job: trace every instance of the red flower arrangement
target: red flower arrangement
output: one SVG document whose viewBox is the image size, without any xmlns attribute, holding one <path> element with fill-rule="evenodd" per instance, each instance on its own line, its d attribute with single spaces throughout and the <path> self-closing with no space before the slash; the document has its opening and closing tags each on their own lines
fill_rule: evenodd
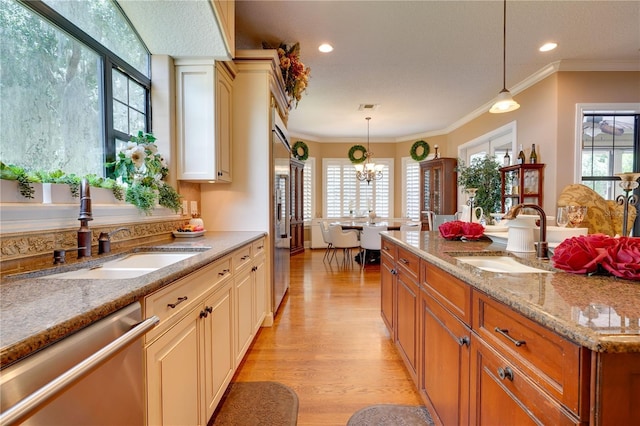
<svg viewBox="0 0 640 426">
<path fill-rule="evenodd" d="M 552 260 L 555 267 L 570 273 L 591 275 L 599 273 L 612 275 L 620 278 L 632 280 L 640 280 L 640 238 L 626 237 L 613 238 L 602 234 L 590 234 L 569 238 L 560 243 L 553 253 Z"/>
<path fill-rule="evenodd" d="M 289 109 L 295 100 L 296 108 L 308 84 L 310 76 L 311 69 L 305 66 L 300 60 L 300 46 L 298 42 L 289 46 L 281 42 L 277 50 L 280 62 L 281 71 L 285 86 L 285 90 L 290 98 Z M 273 49 L 267 45 L 269 44 L 263 43 L 264 49 Z"/>
<path fill-rule="evenodd" d="M 456 221 L 445 222 L 438 227 L 440 233 L 443 238 L 450 240 L 458 240 L 464 237 L 466 240 L 475 240 L 481 238 L 484 233 L 484 227 L 479 223 Z"/>
</svg>

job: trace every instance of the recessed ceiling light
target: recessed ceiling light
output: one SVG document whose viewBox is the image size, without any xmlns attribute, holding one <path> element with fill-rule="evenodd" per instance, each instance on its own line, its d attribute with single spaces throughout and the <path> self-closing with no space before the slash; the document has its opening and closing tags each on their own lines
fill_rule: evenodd
<svg viewBox="0 0 640 426">
<path fill-rule="evenodd" d="M 320 45 L 318 49 L 320 52 L 327 53 L 333 51 L 333 46 L 327 43 L 324 43 Z"/>
<path fill-rule="evenodd" d="M 544 52 L 550 51 L 556 48 L 557 47 L 557 43 L 553 42 L 550 42 L 546 43 L 539 48 L 539 51 Z"/>
</svg>

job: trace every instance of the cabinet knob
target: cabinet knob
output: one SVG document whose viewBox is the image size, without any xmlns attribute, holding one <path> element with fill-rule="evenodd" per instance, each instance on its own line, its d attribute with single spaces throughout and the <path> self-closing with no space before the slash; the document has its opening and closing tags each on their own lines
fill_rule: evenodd
<svg viewBox="0 0 640 426">
<path fill-rule="evenodd" d="M 205 309 L 206 312 L 211 313 L 212 313 L 213 309 L 211 306 L 207 306 Z"/>
<path fill-rule="evenodd" d="M 510 367 L 506 367 L 504 368 L 500 367 L 497 371 L 498 372 L 498 376 L 503 380 L 507 379 L 511 381 L 515 380 L 514 379 L 514 374 Z"/>
<path fill-rule="evenodd" d="M 200 318 L 206 318 L 208 316 L 208 312 L 206 310 L 202 310 L 199 315 Z"/>
<path fill-rule="evenodd" d="M 462 346 L 464 345 L 469 346 L 470 344 L 470 339 L 468 336 L 464 336 L 459 338 L 458 339 L 459 345 Z"/>
</svg>

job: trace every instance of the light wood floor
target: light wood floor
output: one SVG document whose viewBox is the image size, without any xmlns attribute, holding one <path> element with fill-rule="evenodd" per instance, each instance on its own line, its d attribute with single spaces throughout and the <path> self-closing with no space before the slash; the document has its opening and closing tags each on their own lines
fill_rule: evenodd
<svg viewBox="0 0 640 426">
<path fill-rule="evenodd" d="M 345 425 L 351 415 L 359 409 L 370 405 L 384 403 L 420 405 L 419 397 L 390 338 L 380 315 L 380 271 L 378 265 L 368 265 L 361 274 L 360 265 L 354 262 L 351 268 L 337 267 L 335 261 L 330 265 L 322 260 L 324 250 L 308 250 L 291 258 L 291 287 L 279 310 L 273 327 L 262 328 L 235 376 L 233 381 L 277 381 L 293 388 L 299 397 L 298 425 Z"/>
</svg>

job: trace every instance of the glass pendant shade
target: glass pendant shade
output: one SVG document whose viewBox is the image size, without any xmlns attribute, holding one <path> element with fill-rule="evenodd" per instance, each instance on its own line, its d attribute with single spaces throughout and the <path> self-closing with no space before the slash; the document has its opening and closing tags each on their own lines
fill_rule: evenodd
<svg viewBox="0 0 640 426">
<path fill-rule="evenodd" d="M 510 112 L 516 110 L 521 106 L 512 98 L 511 94 L 505 87 L 499 94 L 496 101 L 491 108 L 489 112 L 492 113 L 501 113 Z"/>
</svg>

